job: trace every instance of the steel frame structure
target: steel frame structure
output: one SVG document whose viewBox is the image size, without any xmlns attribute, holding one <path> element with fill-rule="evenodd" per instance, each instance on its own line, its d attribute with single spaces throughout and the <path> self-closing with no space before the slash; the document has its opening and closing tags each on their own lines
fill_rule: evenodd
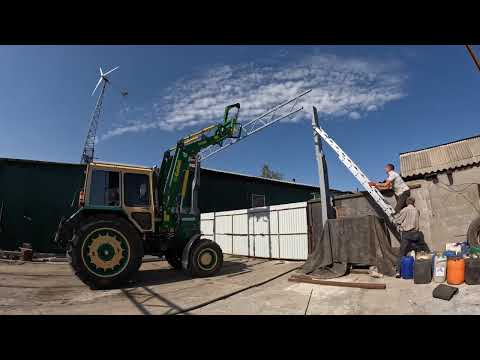
<svg viewBox="0 0 480 360">
<path fill-rule="evenodd" d="M 284 102 L 261 115 L 243 124 L 239 124 L 238 133 L 236 137 L 225 140 L 223 143 L 209 146 L 200 152 L 200 160 L 202 161 L 227 148 L 232 145 L 237 143 L 254 134 L 284 119 L 292 117 L 302 110 L 303 107 L 296 108 L 299 99 L 313 90 L 309 89 L 291 99 Z M 287 106 L 291 104 L 293 106 Z"/>
</svg>

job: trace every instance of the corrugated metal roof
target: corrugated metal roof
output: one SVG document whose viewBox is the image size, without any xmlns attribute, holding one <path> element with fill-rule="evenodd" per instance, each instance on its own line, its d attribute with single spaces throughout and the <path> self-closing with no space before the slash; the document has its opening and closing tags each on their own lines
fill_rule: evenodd
<svg viewBox="0 0 480 360">
<path fill-rule="evenodd" d="M 460 140 L 446 144 L 440 145 L 433 147 L 404 153 L 400 154 L 400 159 L 401 173 L 402 177 L 409 177 L 442 171 L 480 163 L 480 135 L 466 139 Z"/>
</svg>

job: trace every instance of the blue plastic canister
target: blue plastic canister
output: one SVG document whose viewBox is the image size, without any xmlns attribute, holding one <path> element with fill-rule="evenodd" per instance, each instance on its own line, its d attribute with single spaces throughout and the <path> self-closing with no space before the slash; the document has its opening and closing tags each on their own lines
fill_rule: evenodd
<svg viewBox="0 0 480 360">
<path fill-rule="evenodd" d="M 458 255 L 453 251 L 445 251 L 443 252 L 443 256 L 444 256 L 448 258 L 452 257 L 456 257 Z"/>
<path fill-rule="evenodd" d="M 401 262 L 401 277 L 404 279 L 411 279 L 413 278 L 413 274 L 414 258 L 411 256 L 403 256 Z"/>
<path fill-rule="evenodd" d="M 468 254 L 470 249 L 470 247 L 468 243 L 469 242 L 461 242 L 463 243 L 459 243 L 461 247 L 461 252 L 462 256 Z"/>
</svg>

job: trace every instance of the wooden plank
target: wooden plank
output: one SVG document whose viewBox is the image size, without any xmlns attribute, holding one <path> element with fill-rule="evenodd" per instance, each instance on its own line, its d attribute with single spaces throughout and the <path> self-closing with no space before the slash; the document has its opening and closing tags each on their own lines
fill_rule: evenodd
<svg viewBox="0 0 480 360">
<path fill-rule="evenodd" d="M 323 280 L 309 276 L 301 275 L 293 275 L 287 280 L 292 282 L 307 283 L 322 285 L 332 286 L 347 287 L 361 288 L 368 289 L 386 289 L 386 284 L 382 283 L 365 283 L 345 282 L 331 281 Z"/>
<path fill-rule="evenodd" d="M 348 271 L 352 274 L 369 274 L 369 270 L 367 269 L 351 269 Z"/>
</svg>

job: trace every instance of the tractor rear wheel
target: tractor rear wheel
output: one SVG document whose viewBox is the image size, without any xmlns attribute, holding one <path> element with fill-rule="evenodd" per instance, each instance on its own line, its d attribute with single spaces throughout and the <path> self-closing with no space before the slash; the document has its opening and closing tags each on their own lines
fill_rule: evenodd
<svg viewBox="0 0 480 360">
<path fill-rule="evenodd" d="M 211 240 L 203 239 L 199 239 L 193 246 L 190 252 L 190 257 L 189 261 L 190 265 L 190 274 L 195 277 L 205 277 L 212 276 L 219 272 L 223 264 L 223 254 L 219 245 Z"/>
<path fill-rule="evenodd" d="M 118 287 L 127 282 L 138 270 L 142 263 L 143 247 L 139 234 L 127 221 L 119 217 L 97 216 L 99 217 L 90 218 L 80 226 L 69 243 L 67 251 L 71 266 L 77 276 L 92 289 L 108 289 Z"/>
<path fill-rule="evenodd" d="M 472 247 L 476 247 L 480 246 L 480 217 L 476 217 L 471 223 L 467 231 L 467 238 L 468 244 Z"/>
</svg>

